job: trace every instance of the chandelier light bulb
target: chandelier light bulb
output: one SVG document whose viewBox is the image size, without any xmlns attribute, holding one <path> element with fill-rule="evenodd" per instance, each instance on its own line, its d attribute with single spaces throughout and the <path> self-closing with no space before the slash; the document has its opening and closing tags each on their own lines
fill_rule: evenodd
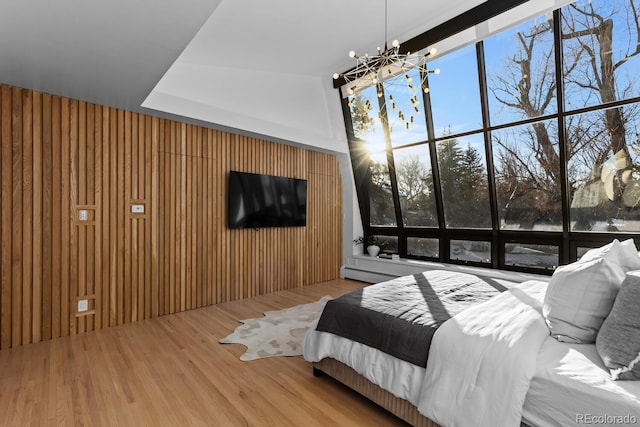
<svg viewBox="0 0 640 427">
<path fill-rule="evenodd" d="M 430 92 L 427 86 L 427 74 L 440 74 L 440 69 L 429 70 L 427 66 L 427 60 L 438 51 L 432 46 L 426 53 L 413 55 L 409 52 L 401 52 L 399 39 L 391 40 L 391 49 L 388 44 L 386 18 L 386 0 L 385 3 L 385 21 L 384 44 L 377 47 L 375 52 L 371 54 L 365 52 L 359 56 L 354 50 L 348 51 L 348 56 L 356 61 L 355 67 L 345 72 L 333 74 L 333 79 L 339 81 L 343 80 L 349 95 L 353 95 L 357 92 L 373 85 L 376 90 L 376 95 L 380 98 L 390 95 L 391 88 L 387 89 L 387 85 L 403 85 L 403 91 L 416 91 L 419 87 L 425 94 Z M 414 95 L 410 100 L 410 107 L 418 113 L 419 100 Z M 388 96 L 393 110 L 399 109 L 400 104 L 396 104 L 391 96 Z M 401 121 L 406 122 L 402 111 L 397 111 Z M 370 105 L 365 104 L 364 110 L 369 110 Z M 420 52 L 425 52 L 421 49 L 416 50 Z"/>
</svg>

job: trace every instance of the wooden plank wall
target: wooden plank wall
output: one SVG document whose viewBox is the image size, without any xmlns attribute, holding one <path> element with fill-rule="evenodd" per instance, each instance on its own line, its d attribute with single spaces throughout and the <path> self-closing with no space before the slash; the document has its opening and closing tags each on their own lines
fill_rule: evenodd
<svg viewBox="0 0 640 427">
<path fill-rule="evenodd" d="M 0 337 L 0 349 L 4 349 L 280 290 L 338 278 L 341 261 L 342 191 L 337 157 L 318 152 L 13 87 L 0 85 Z M 228 230 L 226 214 L 228 170 L 263 173 L 308 179 L 307 227 L 253 230 Z M 88 299 L 89 311 L 77 313 L 77 300 Z M 132 213 L 131 205 L 144 205 L 144 213 Z M 88 219 L 79 220 L 82 210 Z"/>
</svg>

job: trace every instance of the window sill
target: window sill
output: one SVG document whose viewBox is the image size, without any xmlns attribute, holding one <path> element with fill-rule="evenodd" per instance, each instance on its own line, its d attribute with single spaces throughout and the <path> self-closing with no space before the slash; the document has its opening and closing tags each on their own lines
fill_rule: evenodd
<svg viewBox="0 0 640 427">
<path fill-rule="evenodd" d="M 397 260 L 388 259 L 359 254 L 355 254 L 347 259 L 341 270 L 341 277 L 367 282 L 375 283 L 406 275 L 419 273 L 426 270 L 441 269 L 482 275 L 493 278 L 514 281 L 539 280 L 548 281 L 551 276 L 501 270 L 471 266 L 417 260 L 401 258 Z"/>
</svg>

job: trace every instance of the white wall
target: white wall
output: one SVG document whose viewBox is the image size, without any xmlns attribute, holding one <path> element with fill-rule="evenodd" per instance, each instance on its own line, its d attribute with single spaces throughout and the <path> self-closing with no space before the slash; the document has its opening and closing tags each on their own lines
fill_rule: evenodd
<svg viewBox="0 0 640 427">
<path fill-rule="evenodd" d="M 144 107 L 244 131 L 276 140 L 325 151 L 344 153 L 348 151 L 343 119 L 338 95 L 332 84 L 330 76 L 325 78 L 312 76 L 188 63 L 177 61 L 149 95 L 142 105 Z"/>
</svg>

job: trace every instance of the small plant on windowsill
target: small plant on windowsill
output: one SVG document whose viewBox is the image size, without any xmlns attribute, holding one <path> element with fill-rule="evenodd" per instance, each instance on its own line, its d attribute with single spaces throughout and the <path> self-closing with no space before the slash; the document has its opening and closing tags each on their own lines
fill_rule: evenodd
<svg viewBox="0 0 640 427">
<path fill-rule="evenodd" d="M 375 236 L 369 236 L 366 240 L 361 236 L 353 241 L 355 245 L 363 244 L 366 248 L 368 254 L 373 257 L 376 257 L 380 251 L 386 246 L 387 242 L 383 239 L 381 239 Z"/>
</svg>

